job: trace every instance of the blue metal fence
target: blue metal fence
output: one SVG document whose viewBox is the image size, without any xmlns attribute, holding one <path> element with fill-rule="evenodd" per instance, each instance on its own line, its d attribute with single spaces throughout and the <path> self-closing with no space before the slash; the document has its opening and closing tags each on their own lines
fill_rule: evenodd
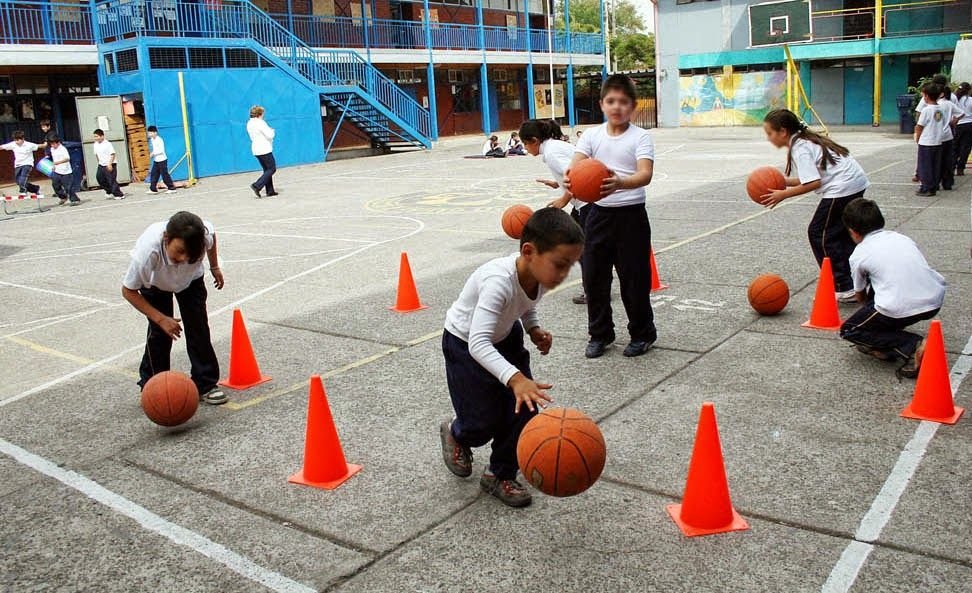
<svg viewBox="0 0 972 593">
<path fill-rule="evenodd" d="M 91 28 L 90 13 L 86 5 L 75 3 L 20 1 L 14 3 L 0 2 L 0 43 L 33 44 L 93 44 L 93 34 Z"/>
</svg>

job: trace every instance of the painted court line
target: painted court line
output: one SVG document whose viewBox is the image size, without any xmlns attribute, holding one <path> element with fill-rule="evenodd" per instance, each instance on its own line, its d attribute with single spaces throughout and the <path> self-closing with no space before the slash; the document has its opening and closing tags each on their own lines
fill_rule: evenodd
<svg viewBox="0 0 972 593">
<path fill-rule="evenodd" d="M 27 451 L 0 438 L 0 451 L 23 465 L 49 477 L 55 479 L 114 511 L 131 519 L 147 530 L 163 536 L 178 545 L 187 547 L 225 566 L 234 572 L 271 590 L 280 593 L 315 593 L 315 590 L 261 565 L 195 532 L 169 521 L 128 499 L 73 471 L 62 468 L 50 461 Z"/>
<path fill-rule="evenodd" d="M 371 244 L 375 243 L 374 241 L 355 239 L 332 237 L 311 236 L 282 234 L 260 233 L 251 233 L 235 231 L 228 231 L 222 230 L 218 234 L 229 235 L 235 235 L 247 237 L 281 238 L 290 239 L 314 240 L 329 241 L 335 241 L 356 243 Z"/>
<path fill-rule="evenodd" d="M 110 305 L 113 303 L 99 299 L 57 291 L 35 287 L 8 282 L 4 281 L 0 281 L 0 285 L 39 292 L 52 295 L 66 297 L 85 301 L 103 305 Z"/>
<path fill-rule="evenodd" d="M 904 492 L 927 451 L 928 445 L 942 424 L 922 420 L 916 429 L 913 436 L 902 451 L 894 467 L 860 523 L 854 537 L 845 549 L 821 590 L 822 593 L 846 593 L 851 589 L 882 531 L 889 521 Z M 971 336 L 952 368 L 950 379 L 953 398 L 957 395 L 959 388 L 972 369 L 972 338 Z"/>
</svg>

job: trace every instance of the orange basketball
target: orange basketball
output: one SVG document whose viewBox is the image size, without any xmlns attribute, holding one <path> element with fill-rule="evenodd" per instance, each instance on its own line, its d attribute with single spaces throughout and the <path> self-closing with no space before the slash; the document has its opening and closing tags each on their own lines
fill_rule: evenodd
<svg viewBox="0 0 972 593">
<path fill-rule="evenodd" d="M 762 274 L 752 281 L 748 289 L 748 300 L 752 307 L 762 315 L 775 315 L 784 309 L 789 299 L 789 288 L 785 281 L 776 274 Z"/>
<path fill-rule="evenodd" d="M 603 181 L 612 175 L 607 167 L 601 162 L 595 159 L 589 158 L 579 162 L 565 173 L 570 182 L 570 191 L 574 198 L 587 202 L 594 202 L 601 199 L 600 188 Z"/>
<path fill-rule="evenodd" d="M 606 447 L 602 434 L 595 422 L 583 413 L 571 408 L 552 408 L 542 411 L 527 423 L 520 436 L 517 447 L 517 456 L 520 469 L 527 481 L 545 494 L 561 497 L 572 496 L 587 490 L 599 477 L 604 467 L 606 458 Z"/>
<path fill-rule="evenodd" d="M 195 385 L 189 377 L 184 374 L 174 371 L 165 371 L 155 375 L 144 385 L 141 396 L 141 405 L 148 418 L 157 424 L 168 427 L 177 426 L 189 420 L 197 410 L 199 394 Z"/>
<path fill-rule="evenodd" d="M 751 172 L 748 178 L 746 186 L 747 192 L 750 198 L 755 202 L 760 203 L 765 195 L 775 190 L 786 188 L 786 181 L 784 176 L 777 168 L 765 166 L 758 168 Z"/>
<path fill-rule="evenodd" d="M 527 206 L 520 204 L 508 207 L 504 212 L 502 216 L 501 222 L 503 230 L 510 238 L 518 240 L 521 238 L 523 230 L 527 222 L 533 213 L 532 209 Z"/>
</svg>

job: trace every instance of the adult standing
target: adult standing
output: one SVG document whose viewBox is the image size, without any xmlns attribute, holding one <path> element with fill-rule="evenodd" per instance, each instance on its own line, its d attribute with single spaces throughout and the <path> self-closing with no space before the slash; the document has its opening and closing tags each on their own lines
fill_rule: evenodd
<svg viewBox="0 0 972 593">
<path fill-rule="evenodd" d="M 263 171 L 262 175 L 250 186 L 257 198 L 261 198 L 261 190 L 266 189 L 266 197 L 278 195 L 274 189 L 272 177 L 276 170 L 275 160 L 272 153 L 275 131 L 264 120 L 265 109 L 261 106 L 255 104 L 250 110 L 250 118 L 247 124 L 247 131 L 251 140 L 251 149 L 253 154 L 259 162 Z"/>
</svg>

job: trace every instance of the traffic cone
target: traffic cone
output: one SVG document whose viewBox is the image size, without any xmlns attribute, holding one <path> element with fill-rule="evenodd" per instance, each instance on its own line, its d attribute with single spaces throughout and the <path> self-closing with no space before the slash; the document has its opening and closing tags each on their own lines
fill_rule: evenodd
<svg viewBox="0 0 972 593">
<path fill-rule="evenodd" d="M 401 256 L 399 281 L 396 304 L 391 310 L 401 313 L 413 312 L 427 308 L 420 301 L 412 274 L 407 255 L 404 251 Z"/>
<path fill-rule="evenodd" d="M 651 248 L 650 255 L 651 286 L 651 292 L 655 292 L 663 290 L 669 287 L 668 285 L 661 283 L 657 267 L 656 260 L 653 248 Z"/>
<path fill-rule="evenodd" d="M 954 405 L 940 320 L 935 320 L 931 322 L 926 342 L 926 347 L 918 376 L 912 401 L 901 413 L 901 417 L 949 424 L 955 424 L 965 409 Z"/>
<path fill-rule="evenodd" d="M 303 469 L 289 477 L 288 482 L 331 490 L 335 489 L 363 468 L 358 465 L 348 464 L 345 459 L 335 425 L 330 411 L 322 381 L 320 375 L 313 375 L 310 381 L 310 386 Z"/>
<path fill-rule="evenodd" d="M 829 257 L 825 257 L 820 268 L 820 275 L 816 290 L 813 306 L 809 320 L 801 325 L 808 328 L 834 331 L 839 330 L 842 324 L 839 313 L 835 290 L 831 263 Z"/>
<path fill-rule="evenodd" d="M 255 357 L 249 337 L 240 310 L 234 308 L 231 338 L 229 373 L 228 378 L 220 381 L 218 385 L 237 390 L 244 390 L 271 380 L 271 377 L 262 375 Z"/>
<path fill-rule="evenodd" d="M 713 404 L 705 401 L 702 406 L 682 504 L 673 504 L 666 507 L 669 514 L 685 535 L 690 536 L 706 535 L 748 529 L 748 523 L 732 508 Z"/>
</svg>

